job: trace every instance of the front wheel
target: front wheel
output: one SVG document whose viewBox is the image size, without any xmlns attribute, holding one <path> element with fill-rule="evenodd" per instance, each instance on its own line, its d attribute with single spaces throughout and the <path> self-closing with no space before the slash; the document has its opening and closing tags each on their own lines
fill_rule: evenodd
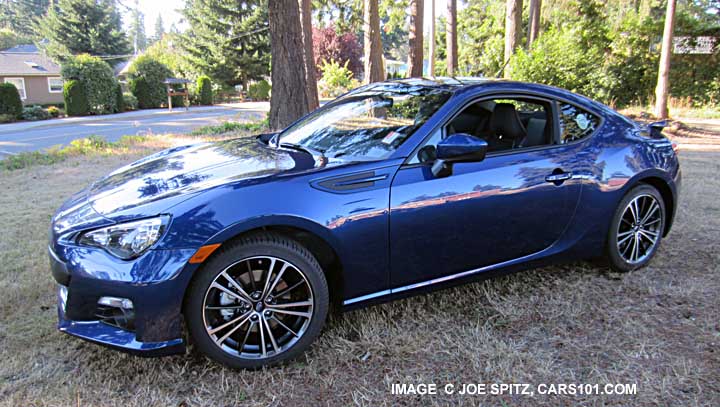
<svg viewBox="0 0 720 407">
<path fill-rule="evenodd" d="M 300 244 L 283 236 L 271 234 L 264 234 L 244 238 L 224 246 L 207 263 L 191 283 L 185 305 L 186 320 L 192 340 L 202 353 L 231 368 L 256 368 L 285 361 L 294 358 L 307 349 L 320 333 L 327 315 L 329 300 L 327 283 L 321 268 L 314 256 Z"/>
<path fill-rule="evenodd" d="M 628 272 L 645 266 L 655 254 L 661 242 L 665 225 L 666 211 L 663 199 L 657 190 L 649 185 L 640 185 L 629 191 L 619 204 L 613 217 L 608 234 L 607 250 L 610 266 L 617 272 Z"/>
</svg>

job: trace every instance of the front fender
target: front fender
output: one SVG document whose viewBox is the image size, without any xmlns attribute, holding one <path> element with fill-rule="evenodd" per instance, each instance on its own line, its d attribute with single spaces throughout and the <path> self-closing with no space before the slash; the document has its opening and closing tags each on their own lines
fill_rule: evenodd
<svg viewBox="0 0 720 407">
<path fill-rule="evenodd" d="M 338 239 L 326 228 L 318 223 L 308 219 L 297 216 L 285 215 L 270 215 L 268 216 L 259 216 L 241 221 L 231 225 L 220 231 L 211 237 L 206 244 L 221 244 L 234 237 L 256 229 L 261 229 L 265 227 L 290 227 L 304 230 L 318 236 L 331 246 L 336 253 L 339 251 L 340 245 Z"/>
</svg>

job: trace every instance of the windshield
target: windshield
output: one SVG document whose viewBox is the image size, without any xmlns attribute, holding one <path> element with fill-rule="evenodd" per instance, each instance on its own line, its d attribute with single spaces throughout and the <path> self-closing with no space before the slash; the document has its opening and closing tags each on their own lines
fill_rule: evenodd
<svg viewBox="0 0 720 407">
<path fill-rule="evenodd" d="M 396 83 L 378 85 L 353 92 L 331 103 L 328 107 L 308 116 L 287 129 L 280 136 L 279 145 L 301 147 L 309 151 L 315 151 L 331 158 L 341 157 L 358 160 L 373 160 L 386 158 L 435 113 L 447 100 L 451 94 L 449 90 L 436 87 L 414 86 Z"/>
</svg>

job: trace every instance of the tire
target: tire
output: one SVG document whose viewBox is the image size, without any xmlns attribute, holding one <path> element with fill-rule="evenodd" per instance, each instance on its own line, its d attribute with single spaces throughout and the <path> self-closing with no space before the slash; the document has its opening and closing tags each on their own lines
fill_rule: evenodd
<svg viewBox="0 0 720 407">
<path fill-rule="evenodd" d="M 644 267 L 651 261 L 661 243 L 666 221 L 666 209 L 661 195 L 653 186 L 642 184 L 630 190 L 623 198 L 618 205 L 613 216 L 608 233 L 606 249 L 609 266 L 616 272 L 627 272 Z M 637 217 L 641 221 L 636 221 L 635 212 L 640 213 Z M 646 215 L 650 217 L 644 219 Z"/>
<path fill-rule="evenodd" d="M 325 323 L 329 305 L 328 287 L 323 271 L 314 256 L 299 243 L 282 235 L 263 233 L 246 237 L 224 245 L 198 270 L 189 287 L 184 306 L 184 312 L 191 340 L 201 353 L 226 366 L 235 369 L 254 369 L 288 361 L 303 353 L 318 336 Z"/>
</svg>

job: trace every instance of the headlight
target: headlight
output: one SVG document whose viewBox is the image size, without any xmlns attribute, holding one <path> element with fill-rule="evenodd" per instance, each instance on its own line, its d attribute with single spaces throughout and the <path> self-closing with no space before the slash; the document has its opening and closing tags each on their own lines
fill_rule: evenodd
<svg viewBox="0 0 720 407">
<path fill-rule="evenodd" d="M 99 247 L 104 249 L 115 256 L 125 260 L 128 260 L 139 256 L 160 239 L 164 232 L 169 220 L 169 216 L 161 216 L 159 217 L 119 224 L 94 230 L 81 234 L 77 242 L 82 245 Z"/>
</svg>

